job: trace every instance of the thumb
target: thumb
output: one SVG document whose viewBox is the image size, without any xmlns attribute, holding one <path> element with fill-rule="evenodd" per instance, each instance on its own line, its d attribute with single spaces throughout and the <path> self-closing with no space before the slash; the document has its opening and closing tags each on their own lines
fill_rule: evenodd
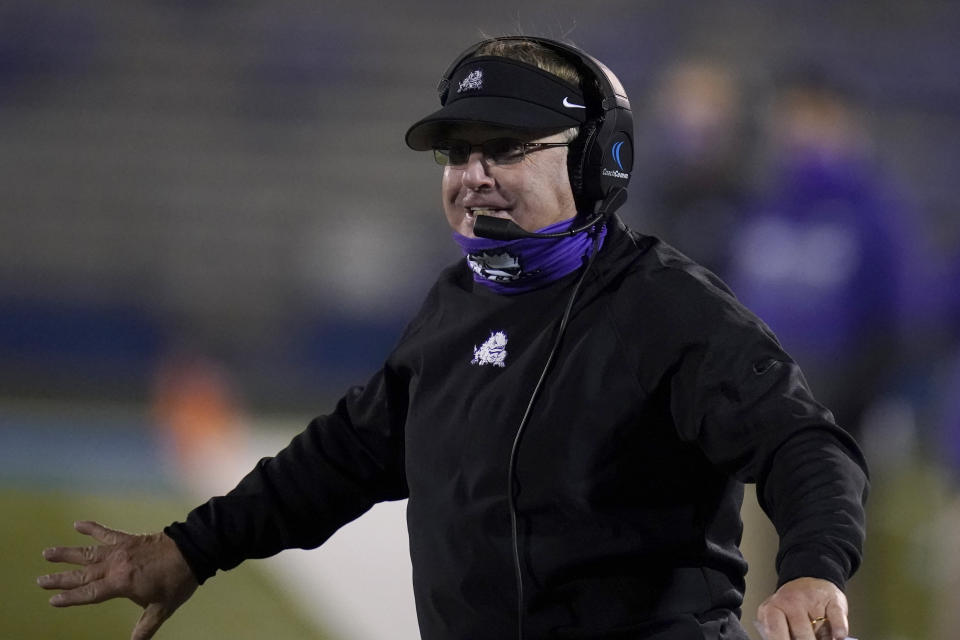
<svg viewBox="0 0 960 640">
<path fill-rule="evenodd" d="M 168 615 L 162 605 L 158 603 L 151 603 L 145 608 L 133 630 L 130 640 L 148 640 L 152 638 L 163 622 L 167 619 Z"/>
</svg>

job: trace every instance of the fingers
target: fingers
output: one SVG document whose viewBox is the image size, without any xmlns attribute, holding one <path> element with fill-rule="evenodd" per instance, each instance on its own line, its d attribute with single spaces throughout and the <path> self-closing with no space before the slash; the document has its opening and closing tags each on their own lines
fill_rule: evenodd
<svg viewBox="0 0 960 640">
<path fill-rule="evenodd" d="M 834 599 L 827 603 L 826 612 L 827 621 L 832 631 L 832 638 L 835 640 L 840 640 L 848 637 L 849 631 L 849 626 L 845 602 L 837 599 Z"/>
<path fill-rule="evenodd" d="M 90 565 L 101 561 L 105 558 L 107 551 L 104 547 L 98 545 L 96 546 L 74 547 L 54 547 L 46 549 L 42 552 L 43 558 L 50 562 L 58 562 L 83 565 Z"/>
<path fill-rule="evenodd" d="M 129 535 L 123 532 L 108 528 L 96 522 L 90 521 L 79 521 L 74 523 L 74 528 L 79 532 L 92 537 L 99 542 L 105 544 L 116 544 Z"/>
<path fill-rule="evenodd" d="M 134 628 L 131 636 L 131 640 L 147 640 L 152 638 L 161 625 L 169 616 L 165 609 L 162 605 L 154 603 L 147 606 L 143 612 Z"/>
<path fill-rule="evenodd" d="M 76 564 L 87 565 L 102 561 L 110 550 L 98 545 L 78 547 L 52 547 L 44 550 L 42 554 L 45 559 L 51 562 L 62 562 Z M 128 534 L 107 528 L 97 523 L 88 521 L 80 521 L 73 524 L 78 532 L 89 535 L 102 544 L 111 545 L 116 544 L 130 536 Z"/>
<path fill-rule="evenodd" d="M 101 565 L 95 565 L 81 569 L 42 576 L 37 579 L 38 585 L 45 589 L 72 589 L 100 579 L 104 577 L 104 567 Z"/>
<path fill-rule="evenodd" d="M 847 637 L 847 627 L 833 627 L 829 617 L 817 618 L 812 620 L 804 615 L 792 615 L 774 606 L 769 606 L 758 611 L 758 619 L 753 623 L 764 640 L 842 640 Z"/>
<path fill-rule="evenodd" d="M 847 637 L 849 631 L 846 597 L 838 587 L 827 580 L 809 577 L 801 577 L 785 583 L 758 608 L 756 626 L 765 640 L 840 640 Z"/>
<path fill-rule="evenodd" d="M 790 640 L 789 631 L 787 620 L 783 611 L 775 607 L 768 605 L 762 605 L 758 612 L 758 618 L 755 625 L 763 640 Z"/>
<path fill-rule="evenodd" d="M 818 617 L 811 621 L 811 622 L 816 640 L 832 640 L 831 626 L 826 617 Z"/>
<path fill-rule="evenodd" d="M 75 588 L 64 591 L 52 597 L 49 602 L 53 607 L 65 607 L 79 605 L 98 603 L 116 597 L 118 595 L 105 579 L 100 579 L 88 583 Z"/>
<path fill-rule="evenodd" d="M 784 612 L 790 629 L 790 638 L 794 640 L 816 640 L 812 623 L 805 609 L 794 608 Z"/>
<path fill-rule="evenodd" d="M 758 612 L 758 619 L 753 623 L 763 640 L 845 640 L 849 634 L 846 612 L 838 606 L 835 612 L 830 611 L 834 607 L 828 606 L 827 611 L 828 615 L 811 619 L 801 615 L 792 616 L 788 613 L 776 607 L 770 606 L 767 612 Z"/>
</svg>

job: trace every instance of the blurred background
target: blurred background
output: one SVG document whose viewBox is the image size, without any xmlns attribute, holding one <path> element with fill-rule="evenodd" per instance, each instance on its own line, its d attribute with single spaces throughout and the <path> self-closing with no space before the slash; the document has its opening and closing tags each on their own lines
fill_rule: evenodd
<svg viewBox="0 0 960 640">
<path fill-rule="evenodd" d="M 862 442 L 874 473 L 865 564 L 850 586 L 853 634 L 864 640 L 950 639 L 956 636 L 960 582 L 958 471 L 960 467 L 960 93 L 960 3 L 924 1 L 795 2 L 685 1 L 421 3 L 171 0 L 125 2 L 0 0 L 0 501 L 5 568 L 0 588 L 0 638 L 125 637 L 138 614 L 126 601 L 87 609 L 51 610 L 33 578 L 48 571 L 39 553 L 47 545 L 82 543 L 69 524 L 90 517 L 127 530 L 158 530 L 211 493 L 226 491 L 259 456 L 267 455 L 377 368 L 443 265 L 459 258 L 439 206 L 439 167 L 403 144 L 405 127 L 437 106 L 435 86 L 451 58 L 482 36 L 521 33 L 568 39 L 604 61 L 625 84 L 635 113 L 637 161 L 623 218 L 630 226 L 666 239 L 722 276 L 742 300 L 768 322 L 804 369 L 815 392 Z M 214 578 L 161 632 L 160 638 L 416 638 L 401 504 L 379 507 L 315 552 L 288 552 Z M 751 634 L 755 607 L 773 586 L 774 537 L 748 494 L 744 548 L 751 563 L 744 619 Z"/>
</svg>

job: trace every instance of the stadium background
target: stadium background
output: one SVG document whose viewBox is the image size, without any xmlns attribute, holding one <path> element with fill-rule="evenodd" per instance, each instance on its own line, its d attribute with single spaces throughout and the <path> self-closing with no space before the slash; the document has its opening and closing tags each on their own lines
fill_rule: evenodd
<svg viewBox="0 0 960 640">
<path fill-rule="evenodd" d="M 956 488 L 960 383 L 960 225 L 957 168 L 960 164 L 960 6 L 950 2 L 601 2 L 457 3 L 145 1 L 125 3 L 0 1 L 0 533 L 5 569 L 0 585 L 0 638 L 124 637 L 138 613 L 125 601 L 84 609 L 51 610 L 32 578 L 46 571 L 39 549 L 80 540 L 68 527 L 74 519 L 93 518 L 127 530 L 157 530 L 211 491 L 224 490 L 257 457 L 268 453 L 377 366 L 440 268 L 458 256 L 438 207 L 439 171 L 427 155 L 407 151 L 401 138 L 408 124 L 435 107 L 438 75 L 462 48 L 487 34 L 522 33 L 568 38 L 614 68 L 632 99 L 637 124 L 638 164 L 623 218 L 640 229 L 652 228 L 700 259 L 698 242 L 728 236 L 741 221 L 702 213 L 700 238 L 678 237 L 650 203 L 672 202 L 658 191 L 670 153 L 727 144 L 726 168 L 739 176 L 738 204 L 765 190 L 771 159 L 771 98 L 790 71 L 815 69 L 850 100 L 874 158 L 897 196 L 905 255 L 894 326 L 874 348 L 897 356 L 870 393 L 860 430 L 875 474 L 866 565 L 851 587 L 854 635 L 875 640 L 950 638 L 956 627 L 960 509 Z M 317 552 L 289 552 L 216 578 L 164 627 L 159 637 L 224 638 L 416 637 L 405 582 L 402 505 L 391 505 Z M 768 527 L 749 505 L 746 548 L 753 562 L 748 596 L 754 604 L 770 580 Z M 693 94 L 726 119 L 686 113 L 670 97 L 677 71 L 691 62 L 715 75 Z M 695 142 L 684 146 L 663 133 L 692 130 Z"/>
</svg>

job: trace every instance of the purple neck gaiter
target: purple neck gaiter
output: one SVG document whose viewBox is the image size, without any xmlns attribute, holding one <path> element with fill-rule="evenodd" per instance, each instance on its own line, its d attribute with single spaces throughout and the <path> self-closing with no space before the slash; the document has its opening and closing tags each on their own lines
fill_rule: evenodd
<svg viewBox="0 0 960 640">
<path fill-rule="evenodd" d="M 454 232 L 453 237 L 464 251 L 468 265 L 474 273 L 474 280 L 501 294 L 514 294 L 528 292 L 545 286 L 571 273 L 581 266 L 584 258 L 589 256 L 594 238 L 599 232 L 598 250 L 602 244 L 607 230 L 605 225 L 573 236 L 558 238 L 525 238 L 507 241 L 482 238 L 470 238 Z M 572 227 L 575 220 L 571 219 L 542 228 L 538 232 L 548 233 L 564 231 Z"/>
</svg>

